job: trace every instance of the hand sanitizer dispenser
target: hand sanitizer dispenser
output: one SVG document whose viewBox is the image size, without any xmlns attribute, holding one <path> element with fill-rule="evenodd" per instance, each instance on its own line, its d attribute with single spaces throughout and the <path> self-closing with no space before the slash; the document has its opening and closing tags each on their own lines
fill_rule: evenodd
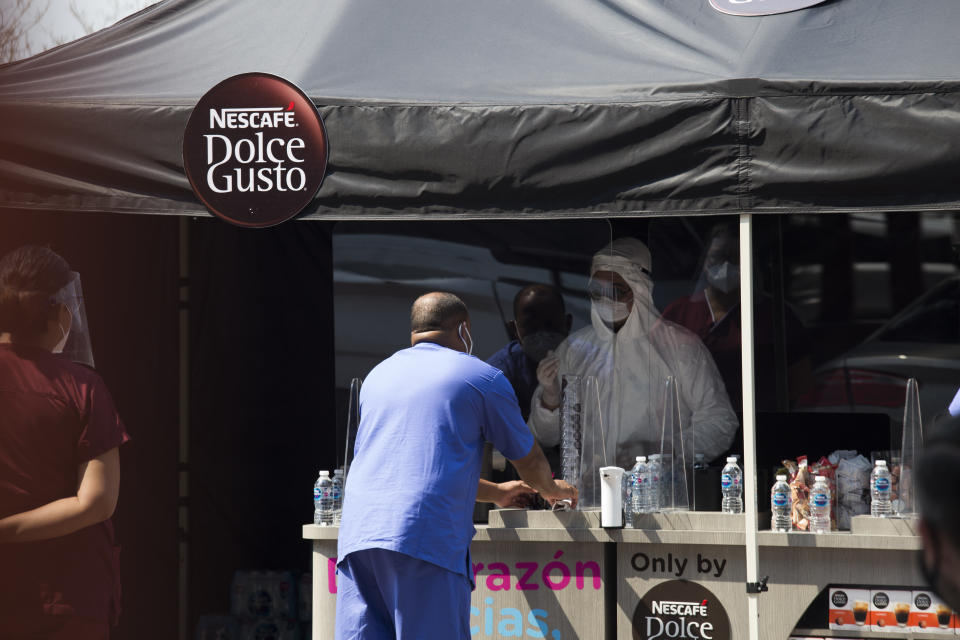
<svg viewBox="0 0 960 640">
<path fill-rule="evenodd" d="M 601 527 L 608 528 L 623 528 L 622 486 L 623 468 L 607 466 L 599 469 L 601 484 Z"/>
</svg>

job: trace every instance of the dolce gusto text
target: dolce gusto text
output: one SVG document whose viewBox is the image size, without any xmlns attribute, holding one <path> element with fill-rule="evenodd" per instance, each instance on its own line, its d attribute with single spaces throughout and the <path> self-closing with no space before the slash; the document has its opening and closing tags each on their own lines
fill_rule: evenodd
<svg viewBox="0 0 960 640">
<path fill-rule="evenodd" d="M 253 136 L 235 140 L 218 133 L 207 133 L 203 137 L 206 144 L 207 166 L 207 187 L 217 193 L 264 191 L 299 191 L 306 188 L 307 176 L 302 168 L 287 163 L 300 164 L 304 162 L 304 158 L 296 152 L 301 152 L 307 146 L 302 138 L 269 137 L 262 131 L 257 131 Z M 256 114 L 229 114 L 248 116 L 242 123 L 252 127 L 254 122 L 273 127 L 274 118 L 253 119 L 249 117 Z M 279 120 L 282 126 L 297 126 L 290 112 L 290 117 Z M 211 109 L 210 121 L 213 125 L 215 111 Z M 229 168 L 220 169 L 226 163 L 232 164 Z M 230 123 L 230 119 L 226 116 L 225 123 Z"/>
</svg>

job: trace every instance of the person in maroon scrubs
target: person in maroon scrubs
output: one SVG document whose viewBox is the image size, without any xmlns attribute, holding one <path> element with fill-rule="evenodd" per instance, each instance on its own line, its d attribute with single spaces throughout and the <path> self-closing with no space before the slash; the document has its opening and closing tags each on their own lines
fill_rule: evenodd
<svg viewBox="0 0 960 640">
<path fill-rule="evenodd" d="M 734 225 L 721 224 L 714 227 L 709 234 L 701 273 L 703 284 L 692 296 L 671 302 L 663 312 L 663 317 L 696 333 L 710 352 L 724 381 L 732 405 L 736 410 L 742 406 L 739 234 Z M 774 303 L 771 297 L 759 291 L 754 297 L 754 320 L 756 372 L 756 401 L 758 410 L 769 411 L 777 410 L 775 363 Z M 801 394 L 812 386 L 810 346 L 803 323 L 787 305 L 784 310 L 788 405 L 793 406 Z"/>
<path fill-rule="evenodd" d="M 29 246 L 18 249 L 0 259 L 0 638 L 7 640 L 36 639 L 69 640 L 106 639 L 119 611 L 118 549 L 115 545 L 111 518 L 117 502 L 120 479 L 119 446 L 129 439 L 104 382 L 92 368 L 74 362 L 62 351 L 73 328 L 79 334 L 82 302 L 79 292 L 79 277 L 58 254 L 46 248 Z"/>
</svg>

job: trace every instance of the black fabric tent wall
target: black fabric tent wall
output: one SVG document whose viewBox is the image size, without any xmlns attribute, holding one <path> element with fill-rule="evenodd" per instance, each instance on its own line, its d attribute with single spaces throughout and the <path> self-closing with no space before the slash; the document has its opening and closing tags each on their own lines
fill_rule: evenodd
<svg viewBox="0 0 960 640">
<path fill-rule="evenodd" d="M 300 539 L 300 526 L 311 519 L 310 490 L 319 468 L 332 469 L 343 459 L 337 440 L 334 400 L 331 224 L 293 222 L 271 229 L 245 231 L 211 219 L 183 221 L 171 217 L 0 210 L 0 256 L 23 244 L 49 245 L 81 273 L 97 366 L 133 439 L 121 449 L 122 480 L 119 504 L 114 518 L 121 546 L 122 616 L 111 637 L 120 640 L 170 640 L 178 637 L 178 615 L 185 614 L 189 639 L 200 615 L 229 611 L 231 578 L 237 569 L 310 570 L 310 545 Z M 179 409 L 179 286 L 188 286 L 190 407 L 189 464 L 180 466 Z M 180 612 L 179 555 L 183 537 L 189 543 L 187 606 Z M 178 260 L 185 249 L 190 257 L 190 280 L 178 281 Z M 188 495 L 179 501 L 178 488 L 183 472 L 189 473 Z M 187 530 L 178 529 L 178 507 L 188 507 Z M 181 245 L 180 222 L 187 224 L 188 245 Z"/>
<path fill-rule="evenodd" d="M 333 297 L 331 224 L 293 222 L 269 229 L 250 230 L 235 228 L 216 220 L 197 220 L 190 223 L 190 425 L 189 506 L 188 637 L 192 637 L 199 615 L 229 611 L 231 579 L 235 570 L 269 569 L 310 572 L 310 544 L 300 539 L 302 525 L 311 521 L 311 490 L 319 469 L 334 469 L 342 459 L 342 449 L 334 444 L 345 425 L 335 422 L 334 391 Z M 141 633 L 123 637 L 167 640 L 172 636 L 152 635 L 150 628 L 141 628 Z M 166 602 L 176 601 L 177 587 L 165 595 Z M 143 582 L 142 577 L 130 576 L 134 589 Z M 136 619 L 131 626 L 148 622 Z"/>
<path fill-rule="evenodd" d="M 305 216 L 331 218 L 396 218 L 669 214 L 674 213 L 893 210 L 954 208 L 960 205 L 960 184 L 954 179 L 960 148 L 951 142 L 959 130 L 960 44 L 953 31 L 960 22 L 960 4 L 952 0 L 832 0 L 807 10 L 761 18 L 732 17 L 715 12 L 705 0 L 533 0 L 447 1 L 326 0 L 322 2 L 235 0 L 167 0 L 94 35 L 0 70 L 0 208 L 204 215 L 183 174 L 180 150 L 182 131 L 196 99 L 222 79 L 244 71 L 268 71 L 297 83 L 318 105 L 330 136 L 330 173 Z"/>
<path fill-rule="evenodd" d="M 178 530 L 177 525 L 178 476 L 177 401 L 178 394 L 177 303 L 178 219 L 91 214 L 86 216 L 32 211 L 0 212 L 0 256 L 23 244 L 47 245 L 60 253 L 82 274 L 89 324 L 98 368 L 133 439 L 121 448 L 122 481 L 119 502 L 114 518 L 121 547 L 121 576 L 124 588 L 121 624 L 111 637 L 118 639 L 170 640 L 177 637 Z"/>
</svg>

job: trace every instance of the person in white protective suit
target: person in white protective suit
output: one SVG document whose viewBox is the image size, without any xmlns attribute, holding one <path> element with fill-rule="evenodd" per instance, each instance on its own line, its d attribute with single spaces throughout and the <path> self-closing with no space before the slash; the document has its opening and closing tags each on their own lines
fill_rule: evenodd
<svg viewBox="0 0 960 640">
<path fill-rule="evenodd" d="M 731 444 L 738 425 L 722 380 L 708 350 L 694 333 L 661 318 L 652 301 L 651 254 L 644 243 L 634 238 L 619 238 L 594 255 L 589 286 L 592 304 L 590 325 L 569 336 L 557 349 L 540 363 L 537 373 L 539 384 L 532 398 L 529 424 L 536 437 L 548 447 L 560 442 L 561 375 L 574 374 L 596 377 L 595 398 L 583 397 L 585 413 L 591 402 L 599 405 L 598 426 L 605 451 L 597 452 L 599 463 L 631 468 L 637 455 L 660 454 L 666 379 L 671 375 L 678 384 L 680 415 L 688 466 L 693 463 L 693 453 L 703 453 L 708 462 L 726 451 Z M 585 466 L 585 473 L 596 473 Z"/>
</svg>

